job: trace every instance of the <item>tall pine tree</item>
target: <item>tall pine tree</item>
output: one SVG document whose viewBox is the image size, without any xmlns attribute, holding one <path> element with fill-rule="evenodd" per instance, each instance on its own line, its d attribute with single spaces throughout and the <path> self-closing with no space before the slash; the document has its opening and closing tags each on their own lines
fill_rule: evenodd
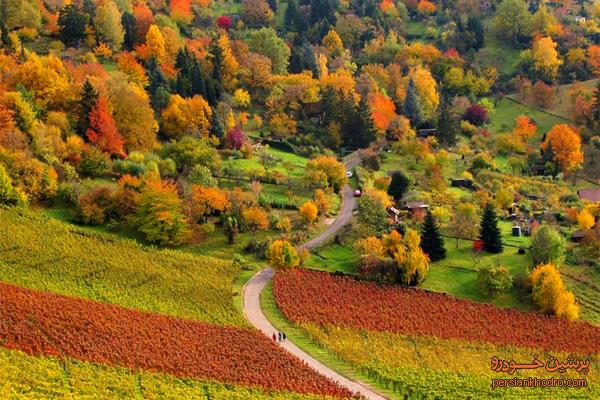
<svg viewBox="0 0 600 400">
<path fill-rule="evenodd" d="M 423 251 L 428 255 L 430 260 L 435 262 L 444 259 L 446 256 L 446 250 L 444 246 L 444 241 L 439 231 L 439 228 L 433 214 L 429 211 L 426 216 L 421 231 L 421 239 L 420 246 Z"/>
<path fill-rule="evenodd" d="M 450 146 L 456 143 L 456 136 L 458 129 L 458 124 L 456 120 L 452 116 L 449 109 L 448 103 L 445 101 L 443 101 L 440 110 L 440 115 L 438 121 L 438 127 L 436 135 L 438 142 L 446 146 Z"/>
<path fill-rule="evenodd" d="M 78 119 L 76 127 L 76 131 L 79 135 L 83 136 L 86 132 L 90 125 L 90 113 L 95 106 L 98 100 L 99 94 L 89 80 L 86 79 L 82 86 L 82 90 L 81 97 L 79 103 L 79 112 Z"/>
<path fill-rule="evenodd" d="M 503 247 L 501 233 L 497 221 L 497 216 L 494 207 L 490 202 L 485 207 L 481 222 L 479 238 L 483 243 L 483 249 L 491 253 L 497 254 L 503 252 Z"/>
<path fill-rule="evenodd" d="M 403 111 L 407 118 L 410 120 L 414 127 L 419 127 L 423 122 L 423 116 L 419 100 L 418 93 L 413 80 L 411 79 L 408 86 L 403 106 Z"/>
<path fill-rule="evenodd" d="M 376 129 L 372 117 L 371 112 L 364 98 L 355 106 L 352 99 L 347 99 L 343 100 L 348 104 L 349 115 L 344 124 L 343 128 L 344 145 L 352 149 L 368 147 L 376 138 Z"/>
</svg>

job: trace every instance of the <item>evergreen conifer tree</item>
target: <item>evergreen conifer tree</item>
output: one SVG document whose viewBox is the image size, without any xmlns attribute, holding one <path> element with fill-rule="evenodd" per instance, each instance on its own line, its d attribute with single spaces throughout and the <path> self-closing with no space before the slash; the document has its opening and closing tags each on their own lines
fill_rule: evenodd
<svg viewBox="0 0 600 400">
<path fill-rule="evenodd" d="M 503 252 L 503 247 L 501 233 L 497 221 L 497 216 L 494 207 L 490 202 L 485 207 L 481 222 L 479 239 L 483 242 L 483 249 L 491 253 L 497 254 Z"/>
<path fill-rule="evenodd" d="M 425 218 L 421 231 L 421 240 L 420 244 L 421 248 L 429 257 L 430 261 L 438 261 L 444 259 L 446 256 L 446 250 L 444 246 L 444 241 L 441 235 L 435 218 L 431 212 L 428 212 Z"/>
<path fill-rule="evenodd" d="M 81 98 L 79 102 L 79 114 L 76 128 L 76 132 L 80 135 L 84 135 L 90 125 L 90 119 L 89 115 L 92 110 L 96 104 L 98 100 L 99 94 L 89 80 L 86 79 L 82 87 Z"/>
<path fill-rule="evenodd" d="M 408 190 L 410 184 L 410 180 L 405 174 L 400 171 L 395 171 L 392 175 L 390 184 L 388 188 L 388 194 L 393 197 L 396 202 L 400 201 L 404 195 Z"/>
<path fill-rule="evenodd" d="M 403 110 L 406 117 L 410 120 L 414 127 L 420 126 L 423 122 L 423 117 L 421 108 L 419 102 L 418 94 L 414 83 L 412 79 L 411 79 L 408 86 L 403 106 Z"/>
<path fill-rule="evenodd" d="M 439 142 L 444 145 L 449 146 L 453 145 L 456 141 L 456 136 L 458 128 L 457 123 L 452 117 L 447 103 L 448 102 L 444 101 L 441 106 L 437 132 L 436 136 Z"/>
</svg>

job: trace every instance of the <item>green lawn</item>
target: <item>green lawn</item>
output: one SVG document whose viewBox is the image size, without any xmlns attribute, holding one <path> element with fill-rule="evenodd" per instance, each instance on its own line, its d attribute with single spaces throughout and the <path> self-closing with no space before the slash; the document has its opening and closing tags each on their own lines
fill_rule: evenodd
<svg viewBox="0 0 600 400">
<path fill-rule="evenodd" d="M 485 29 L 485 38 L 484 47 L 476 53 L 475 58 L 479 63 L 483 65 L 495 67 L 498 71 L 500 75 L 511 75 L 515 72 L 519 59 L 520 50 L 509 46 L 504 42 L 498 39 L 492 31 L 491 23 L 491 19 L 487 19 L 484 23 Z"/>
<path fill-rule="evenodd" d="M 356 267 L 358 262 L 358 257 L 354 251 L 350 246 L 346 246 L 335 244 L 331 244 L 313 251 L 304 265 L 307 268 L 321 270 L 331 272 L 340 271 L 348 273 L 352 273 L 356 271 Z"/>
<path fill-rule="evenodd" d="M 549 131 L 554 125 L 562 123 L 571 123 L 573 122 L 565 118 L 558 117 L 522 104 L 516 102 L 507 98 L 501 98 L 498 103 L 494 113 L 491 117 L 488 127 L 495 134 L 512 131 L 515 125 L 515 118 L 521 115 L 525 115 L 531 118 L 538 126 L 538 140 L 545 133 Z"/>
</svg>

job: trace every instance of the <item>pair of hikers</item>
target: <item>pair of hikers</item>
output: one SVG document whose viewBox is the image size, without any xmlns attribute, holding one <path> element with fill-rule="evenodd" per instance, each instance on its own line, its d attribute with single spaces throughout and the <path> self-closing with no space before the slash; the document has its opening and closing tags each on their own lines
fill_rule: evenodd
<svg viewBox="0 0 600 400">
<path fill-rule="evenodd" d="M 286 336 L 284 332 L 276 332 L 278 333 L 273 333 L 272 337 L 273 341 L 280 341 L 278 342 L 284 341 L 286 340 Z"/>
</svg>

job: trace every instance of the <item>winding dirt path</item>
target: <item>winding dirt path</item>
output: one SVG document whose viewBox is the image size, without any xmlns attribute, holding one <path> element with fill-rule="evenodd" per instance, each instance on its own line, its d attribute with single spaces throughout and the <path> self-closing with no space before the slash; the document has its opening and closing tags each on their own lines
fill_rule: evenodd
<svg viewBox="0 0 600 400">
<path fill-rule="evenodd" d="M 268 320 L 261 309 L 260 300 L 260 294 L 273 277 L 274 271 L 270 268 L 266 268 L 255 274 L 245 285 L 243 291 L 243 306 L 245 316 L 252 325 L 270 338 L 277 330 Z M 359 381 L 352 381 L 329 368 L 302 350 L 289 340 L 277 343 L 283 348 L 303 361 L 309 366 L 321 374 L 337 382 L 350 390 L 371 400 L 383 400 L 387 398 L 376 393 L 365 384 Z M 358 200 L 353 196 L 353 190 L 348 184 L 342 188 L 342 204 L 336 218 L 330 226 L 318 236 L 307 242 L 302 247 L 312 249 L 328 240 L 347 224 L 351 221 L 353 211 Z M 350 158 L 345 164 L 347 171 L 360 163 L 360 159 L 356 156 Z"/>
</svg>

